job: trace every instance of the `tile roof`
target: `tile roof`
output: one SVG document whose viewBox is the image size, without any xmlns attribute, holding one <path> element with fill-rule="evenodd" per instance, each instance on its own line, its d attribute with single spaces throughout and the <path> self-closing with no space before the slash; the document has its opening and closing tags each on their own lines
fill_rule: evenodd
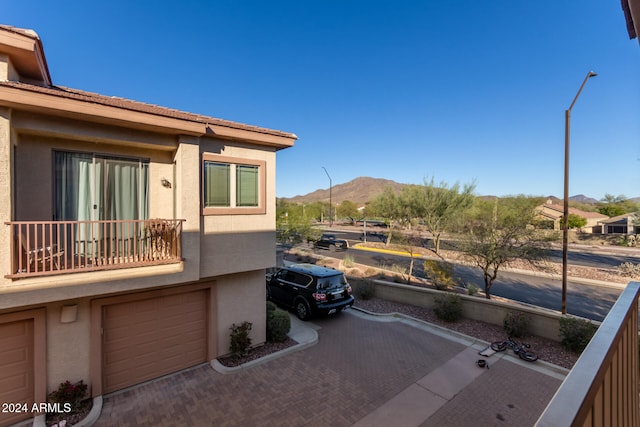
<svg viewBox="0 0 640 427">
<path fill-rule="evenodd" d="M 10 87 L 31 92 L 107 106 L 155 115 L 195 122 L 205 124 L 209 124 L 244 130 L 289 138 L 297 139 L 297 135 L 282 131 L 259 127 L 207 116 L 136 101 L 118 97 L 112 97 L 56 85 L 46 86 L 41 86 L 15 81 L 0 81 L 0 86 Z"/>
<path fill-rule="evenodd" d="M 597 212 L 592 212 L 584 211 L 574 208 L 570 207 L 568 213 L 578 215 L 584 218 L 606 219 L 608 216 L 601 214 Z M 564 213 L 564 206 L 557 204 L 546 204 L 542 206 L 558 213 L 560 218 Z"/>
</svg>

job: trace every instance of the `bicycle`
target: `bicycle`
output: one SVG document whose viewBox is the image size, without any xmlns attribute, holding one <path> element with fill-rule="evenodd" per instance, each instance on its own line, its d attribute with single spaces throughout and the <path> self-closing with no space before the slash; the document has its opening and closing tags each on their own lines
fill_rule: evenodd
<svg viewBox="0 0 640 427">
<path fill-rule="evenodd" d="M 529 362 L 533 362 L 538 360 L 538 355 L 535 353 L 529 350 L 530 346 L 529 344 L 521 344 L 514 340 L 509 336 L 508 339 L 504 341 L 498 341 L 491 343 L 490 348 L 496 352 L 500 352 L 510 348 L 522 359 Z"/>
</svg>

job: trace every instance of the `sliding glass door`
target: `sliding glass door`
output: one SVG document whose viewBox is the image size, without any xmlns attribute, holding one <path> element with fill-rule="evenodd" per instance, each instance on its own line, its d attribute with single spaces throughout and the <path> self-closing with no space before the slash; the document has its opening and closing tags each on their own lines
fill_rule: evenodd
<svg viewBox="0 0 640 427">
<path fill-rule="evenodd" d="M 149 165 L 147 161 L 84 153 L 54 151 L 54 219 L 58 221 L 142 220 L 148 219 L 148 185 Z M 103 251 L 109 251 L 111 246 L 123 244 L 130 245 L 139 232 L 133 223 L 79 223 L 72 232 L 77 254 L 94 258 L 109 254 L 97 254 Z"/>
</svg>

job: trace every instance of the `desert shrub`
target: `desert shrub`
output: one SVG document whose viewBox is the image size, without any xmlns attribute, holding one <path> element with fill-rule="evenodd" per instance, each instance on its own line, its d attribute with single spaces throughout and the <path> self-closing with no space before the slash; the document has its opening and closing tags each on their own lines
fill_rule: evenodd
<svg viewBox="0 0 640 427">
<path fill-rule="evenodd" d="M 446 294 L 438 296 L 434 299 L 435 306 L 434 307 L 434 312 L 439 319 L 449 322 L 454 322 L 460 320 L 463 315 L 462 303 L 460 298 L 457 294 L 447 293 Z"/>
<path fill-rule="evenodd" d="M 505 331 L 508 336 L 518 337 L 522 337 L 528 335 L 529 331 L 529 325 L 531 320 L 529 316 L 524 313 L 520 312 L 510 312 L 505 315 L 503 322 L 503 326 Z"/>
<path fill-rule="evenodd" d="M 367 300 L 372 299 L 375 295 L 375 284 L 373 280 L 363 280 L 358 283 L 356 290 L 356 296 L 363 300 Z"/>
<path fill-rule="evenodd" d="M 472 284 L 470 284 L 466 287 L 468 295 L 473 296 L 477 295 L 479 288 L 476 286 Z"/>
<path fill-rule="evenodd" d="M 449 290 L 454 284 L 453 277 L 454 271 L 454 267 L 452 263 L 438 260 L 424 260 L 424 269 L 426 277 L 431 281 L 438 290 Z"/>
<path fill-rule="evenodd" d="M 252 323 L 246 321 L 239 325 L 233 324 L 230 328 L 231 330 L 230 339 L 231 337 L 230 350 L 234 355 L 239 356 L 245 356 L 247 355 L 252 342 L 249 334 L 252 327 Z"/>
<path fill-rule="evenodd" d="M 380 274 L 379 273 L 376 269 L 372 268 L 367 268 L 365 271 L 364 275 L 368 277 L 376 276 Z"/>
<path fill-rule="evenodd" d="M 597 326 L 590 321 L 571 317 L 562 317 L 560 320 L 560 328 L 561 344 L 566 348 L 572 351 L 580 353 L 583 351 L 597 330 Z"/>
<path fill-rule="evenodd" d="M 617 273 L 622 276 L 627 277 L 640 277 L 640 264 L 635 264 L 631 262 L 624 262 L 617 267 Z"/>
<path fill-rule="evenodd" d="M 343 265 L 347 268 L 353 268 L 355 264 L 355 262 L 353 256 L 347 254 L 347 255 L 344 256 L 342 261 Z"/>
<path fill-rule="evenodd" d="M 408 278 L 407 271 L 407 269 L 399 265 L 395 264 L 391 265 L 391 270 L 394 274 L 394 282 L 399 283 L 405 282 Z"/>
<path fill-rule="evenodd" d="M 286 340 L 291 327 L 291 320 L 288 312 L 276 308 L 267 319 L 267 339 L 276 342 L 282 342 Z"/>
</svg>

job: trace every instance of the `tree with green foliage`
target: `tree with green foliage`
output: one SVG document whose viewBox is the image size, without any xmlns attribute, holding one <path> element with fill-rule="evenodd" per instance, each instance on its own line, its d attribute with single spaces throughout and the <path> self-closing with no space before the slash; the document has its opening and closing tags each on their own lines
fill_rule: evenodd
<svg viewBox="0 0 640 427">
<path fill-rule="evenodd" d="M 392 187 L 386 187 L 382 194 L 378 195 L 372 202 L 373 208 L 378 216 L 382 218 L 388 224 L 390 231 L 387 235 L 386 246 L 389 246 L 394 229 L 400 229 L 403 224 L 407 223 L 410 219 L 408 208 L 403 197 L 395 192 Z"/>
<path fill-rule="evenodd" d="M 462 187 L 457 183 L 450 187 L 444 182 L 436 185 L 433 178 L 429 182 L 425 181 L 424 185 L 407 187 L 405 197 L 410 208 L 411 216 L 424 225 L 433 237 L 434 245 L 434 252 L 439 255 L 441 237 L 445 231 L 450 231 L 457 218 L 473 205 L 475 184 L 466 184 Z"/>
<path fill-rule="evenodd" d="M 318 231 L 312 227 L 312 217 L 308 216 L 309 209 L 304 205 L 288 202 L 281 200 L 277 200 L 276 205 L 276 234 L 278 243 L 286 246 L 290 246 L 308 240 L 312 240 L 317 237 Z"/>
<path fill-rule="evenodd" d="M 579 229 L 587 225 L 587 219 L 579 215 L 575 214 L 569 214 L 568 219 L 568 225 L 569 229 L 573 229 L 577 228 Z"/>
<path fill-rule="evenodd" d="M 542 263 L 548 259 L 549 241 L 543 234 L 539 234 L 531 225 L 535 219 L 537 202 L 535 199 L 519 196 L 491 201 L 476 200 L 472 219 L 468 225 L 468 229 L 460 243 L 461 249 L 465 254 L 476 266 L 482 270 L 485 288 L 485 295 L 488 300 L 491 296 L 491 288 L 498 275 L 499 271 L 511 262 L 519 259 L 541 268 Z"/>
<path fill-rule="evenodd" d="M 337 216 L 341 218 L 347 218 L 353 224 L 359 219 L 363 218 L 361 211 L 358 210 L 358 206 L 355 203 L 348 200 L 345 200 L 338 205 L 337 210 Z"/>
<path fill-rule="evenodd" d="M 610 194 L 606 194 L 598 205 L 598 212 L 609 217 L 613 217 L 637 211 L 640 207 L 635 203 L 628 199 L 623 195 L 614 196 Z"/>
</svg>

